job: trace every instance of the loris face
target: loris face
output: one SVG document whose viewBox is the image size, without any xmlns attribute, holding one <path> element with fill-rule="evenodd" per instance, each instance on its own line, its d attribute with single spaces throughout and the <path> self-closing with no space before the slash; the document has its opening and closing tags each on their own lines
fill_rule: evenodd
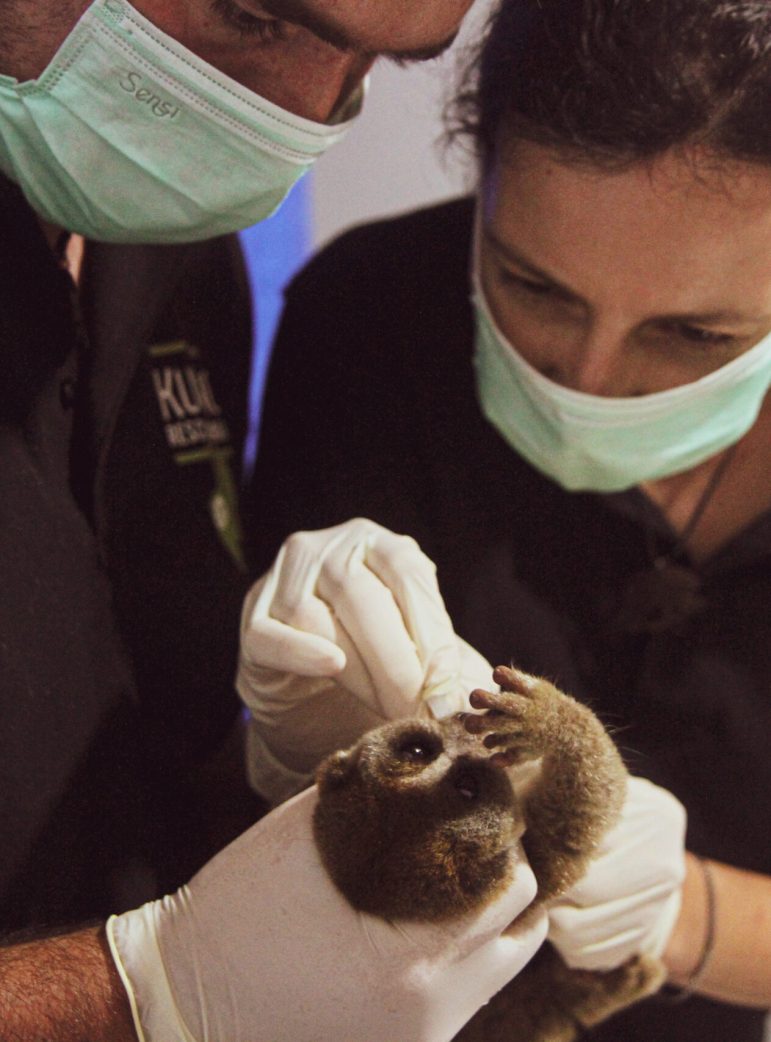
<svg viewBox="0 0 771 1042">
<path fill-rule="evenodd" d="M 458 915 L 487 902 L 510 881 L 517 860 L 516 845 L 524 830 L 523 816 L 506 772 L 489 763 L 489 755 L 456 719 L 441 723 L 411 720 L 387 724 L 364 736 L 353 748 L 330 757 L 318 771 L 319 801 L 314 821 L 317 844 L 330 875 L 355 908 L 390 918 L 438 920 Z"/>
</svg>

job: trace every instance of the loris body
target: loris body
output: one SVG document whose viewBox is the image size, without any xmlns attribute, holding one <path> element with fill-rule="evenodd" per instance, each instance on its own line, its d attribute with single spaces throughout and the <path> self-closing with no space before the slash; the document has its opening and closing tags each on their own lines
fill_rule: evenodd
<svg viewBox="0 0 771 1042">
<path fill-rule="evenodd" d="M 623 802 L 627 773 L 614 744 L 592 712 L 545 681 L 499 666 L 493 675 L 501 693 L 475 692 L 471 704 L 489 712 L 442 722 L 407 720 L 385 725 L 364 736 L 353 748 L 330 756 L 318 770 L 319 801 L 314 822 L 317 845 L 331 877 L 355 908 L 390 919 L 441 921 L 484 905 L 509 883 L 517 867 L 517 844 L 520 837 L 539 885 L 532 909 L 554 900 L 579 879 L 608 827 L 615 822 Z M 570 1042 L 578 1031 L 656 989 L 665 976 L 658 961 L 637 959 L 608 974 L 569 970 L 547 945 L 531 965 L 484 1007 L 456 1038 L 465 1042 Z M 517 791 L 504 767 L 540 759 L 539 769 L 524 793 Z"/>
</svg>

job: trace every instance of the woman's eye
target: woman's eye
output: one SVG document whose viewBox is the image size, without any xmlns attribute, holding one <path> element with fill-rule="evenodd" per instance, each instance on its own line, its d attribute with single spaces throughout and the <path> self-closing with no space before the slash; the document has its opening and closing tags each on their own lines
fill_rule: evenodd
<svg viewBox="0 0 771 1042">
<path fill-rule="evenodd" d="M 677 335 L 691 343 L 709 346 L 713 345 L 718 346 L 731 346 L 736 343 L 736 338 L 732 334 L 723 333 L 694 326 L 678 324 L 672 329 Z"/>
</svg>

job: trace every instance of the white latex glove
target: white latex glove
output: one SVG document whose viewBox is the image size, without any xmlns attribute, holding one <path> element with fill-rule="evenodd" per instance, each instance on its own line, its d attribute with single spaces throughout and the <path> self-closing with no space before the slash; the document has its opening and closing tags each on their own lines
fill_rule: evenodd
<svg viewBox="0 0 771 1042">
<path fill-rule="evenodd" d="M 629 781 L 621 819 L 605 836 L 599 854 L 591 863 L 584 877 L 549 910 L 549 938 L 570 967 L 594 970 L 612 969 L 637 954 L 659 956 L 663 953 L 679 914 L 685 870 L 685 809 L 672 794 L 644 779 L 632 777 Z"/>
<path fill-rule="evenodd" d="M 330 529 L 296 533 L 285 541 L 272 567 L 248 592 L 242 615 L 240 655 L 236 686 L 251 715 L 247 737 L 247 758 L 251 784 L 274 804 L 307 785 L 317 764 L 329 753 L 352 744 L 366 731 L 388 720 L 430 711 L 438 719 L 469 708 L 467 697 L 472 688 L 490 686 L 492 666 L 455 634 L 437 585 L 435 567 L 412 538 L 395 534 L 369 520 L 356 519 Z"/>
<path fill-rule="evenodd" d="M 490 997 L 523 968 L 543 941 L 547 926 L 545 914 L 524 926 L 506 927 L 532 901 L 537 885 L 523 854 L 510 888 L 480 914 L 466 916 L 447 925 L 395 924 L 354 911 L 331 883 L 319 859 L 312 836 L 311 818 L 317 797 L 313 787 L 271 813 L 212 860 L 178 893 L 110 920 L 107 929 L 112 953 L 128 992 L 140 1042 L 447 1042 Z"/>
</svg>

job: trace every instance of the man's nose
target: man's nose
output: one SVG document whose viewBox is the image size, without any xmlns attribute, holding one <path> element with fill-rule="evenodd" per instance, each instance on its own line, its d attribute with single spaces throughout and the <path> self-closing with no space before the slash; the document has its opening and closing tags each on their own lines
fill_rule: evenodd
<svg viewBox="0 0 771 1042">
<path fill-rule="evenodd" d="M 338 53 L 324 58 L 315 69 L 308 64 L 295 79 L 286 83 L 286 97 L 279 102 L 282 106 L 302 117 L 320 123 L 327 123 L 333 118 L 337 119 L 340 112 L 345 119 L 344 106 L 362 81 L 374 62 L 374 57 L 347 53 Z"/>
</svg>

